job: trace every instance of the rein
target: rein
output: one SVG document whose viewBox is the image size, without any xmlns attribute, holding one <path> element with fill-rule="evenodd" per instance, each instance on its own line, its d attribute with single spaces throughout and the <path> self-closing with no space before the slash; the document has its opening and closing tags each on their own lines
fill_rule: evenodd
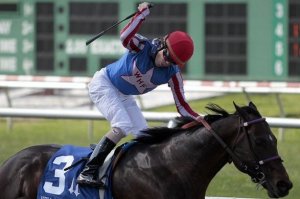
<svg viewBox="0 0 300 199">
<path fill-rule="evenodd" d="M 183 126 L 182 128 L 187 128 L 192 126 L 198 123 L 202 123 L 205 128 L 212 134 L 225 150 L 231 157 L 232 161 L 236 164 L 239 169 L 247 173 L 251 176 L 253 182 L 261 184 L 265 183 L 265 175 L 263 171 L 261 170 L 260 166 L 261 166 L 268 162 L 276 160 L 281 159 L 280 156 L 277 155 L 263 160 L 259 160 L 254 152 L 252 144 L 250 143 L 249 144 L 252 151 L 252 152 L 256 158 L 256 164 L 253 169 L 250 167 L 239 158 L 233 151 L 223 140 L 213 129 L 210 125 L 210 124 L 205 121 L 203 117 L 199 116 L 196 120 Z M 260 122 L 264 122 L 266 118 L 259 118 L 254 120 L 245 122 L 241 124 L 239 129 L 243 128 L 246 132 L 248 141 L 250 142 L 250 140 L 246 127 Z"/>
<path fill-rule="evenodd" d="M 208 123 L 200 116 L 196 118 L 196 120 L 198 123 L 202 123 L 205 128 L 212 134 L 225 150 L 231 157 L 233 159 L 237 162 L 241 169 L 242 168 L 247 168 L 247 167 L 240 159 L 231 149 L 223 140 L 212 128 L 209 123 Z"/>
</svg>

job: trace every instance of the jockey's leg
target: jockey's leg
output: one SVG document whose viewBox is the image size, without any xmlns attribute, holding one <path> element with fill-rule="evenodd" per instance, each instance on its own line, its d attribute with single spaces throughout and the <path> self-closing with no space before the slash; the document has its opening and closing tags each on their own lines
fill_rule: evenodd
<svg viewBox="0 0 300 199">
<path fill-rule="evenodd" d="M 114 128 L 104 136 L 97 145 L 90 157 L 83 170 L 80 174 L 77 179 L 77 183 L 81 185 L 86 185 L 96 187 L 104 187 L 104 185 L 98 178 L 98 169 L 102 166 L 104 161 L 106 157 L 120 140 L 125 136 L 121 129 L 117 128 Z"/>
<path fill-rule="evenodd" d="M 146 121 L 140 109 L 137 105 L 135 101 L 131 101 L 131 102 L 126 103 L 124 107 L 125 107 L 126 111 L 127 112 L 131 122 L 131 128 L 127 130 L 135 137 L 135 138 L 140 136 L 142 134 L 142 130 L 144 130 L 148 128 L 147 122 Z"/>
<path fill-rule="evenodd" d="M 95 186 L 99 187 L 103 184 L 97 181 L 98 169 L 102 165 L 105 158 L 108 154 L 121 139 L 126 135 L 132 133 L 136 137 L 139 135 L 141 130 L 147 128 L 147 124 L 145 119 L 143 116 L 141 111 L 137 105 L 133 96 L 127 95 L 122 94 L 111 82 L 107 76 L 106 69 L 104 68 L 97 72 L 94 76 L 92 80 L 89 85 L 89 94 L 93 102 L 97 108 L 108 121 L 110 121 L 113 130 L 105 135 L 100 141 L 95 149 L 92 154 L 86 166 L 82 172 L 77 179 L 77 184 L 83 184 Z"/>
</svg>

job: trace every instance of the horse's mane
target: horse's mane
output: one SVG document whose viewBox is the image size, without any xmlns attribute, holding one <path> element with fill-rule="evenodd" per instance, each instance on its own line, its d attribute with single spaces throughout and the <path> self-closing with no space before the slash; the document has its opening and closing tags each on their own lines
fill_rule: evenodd
<svg viewBox="0 0 300 199">
<path fill-rule="evenodd" d="M 157 143 L 165 140 L 173 135 L 187 130 L 188 129 L 183 129 L 180 127 L 190 122 L 194 121 L 192 118 L 188 117 L 177 117 L 173 120 L 175 120 L 177 124 L 177 126 L 173 128 L 163 127 L 155 127 L 146 129 L 142 131 L 142 135 L 135 139 L 135 141 L 152 144 L 153 143 Z M 209 123 L 210 124 L 216 121 L 229 116 L 230 114 L 225 110 L 218 105 L 216 104 L 210 103 L 212 104 L 208 104 L 205 108 L 213 112 L 215 114 L 209 114 L 204 116 L 205 121 Z M 189 128 L 189 132 L 193 132 L 200 127 L 203 126 L 200 122 L 199 124 Z"/>
</svg>

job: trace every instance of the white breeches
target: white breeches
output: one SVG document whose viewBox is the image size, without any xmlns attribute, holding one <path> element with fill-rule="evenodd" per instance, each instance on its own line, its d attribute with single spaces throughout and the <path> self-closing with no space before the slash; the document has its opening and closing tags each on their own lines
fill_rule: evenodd
<svg viewBox="0 0 300 199">
<path fill-rule="evenodd" d="M 111 123 L 111 127 L 117 127 L 121 129 L 126 135 L 131 134 L 135 137 L 139 135 L 141 130 L 147 128 L 147 123 L 145 119 L 133 96 L 127 95 L 122 94 L 111 82 L 107 76 L 106 69 L 104 68 L 95 73 L 93 78 L 88 86 L 89 90 L 89 94 L 91 99 L 97 108 L 110 123 Z"/>
</svg>

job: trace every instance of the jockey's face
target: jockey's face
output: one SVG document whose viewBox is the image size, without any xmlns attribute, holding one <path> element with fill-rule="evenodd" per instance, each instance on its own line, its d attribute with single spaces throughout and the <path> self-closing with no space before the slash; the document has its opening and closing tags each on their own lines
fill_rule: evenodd
<svg viewBox="0 0 300 199">
<path fill-rule="evenodd" d="M 164 48 L 164 49 L 158 51 L 158 52 L 155 58 L 155 65 L 158 67 L 168 67 L 172 65 L 172 62 L 169 60 L 167 56 L 168 56 L 168 52 L 167 49 Z"/>
</svg>

